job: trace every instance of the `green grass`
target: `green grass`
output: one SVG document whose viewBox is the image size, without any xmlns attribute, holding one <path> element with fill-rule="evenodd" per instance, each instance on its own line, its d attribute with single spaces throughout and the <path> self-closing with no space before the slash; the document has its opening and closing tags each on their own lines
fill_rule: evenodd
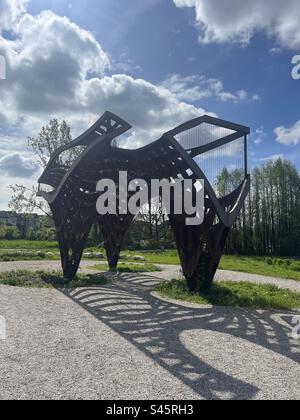
<svg viewBox="0 0 300 420">
<path fill-rule="evenodd" d="M 300 281 L 300 261 L 298 261 L 286 258 L 258 257 L 229 256 L 224 256 L 221 261 L 220 267 L 219 268 L 223 270 L 229 270 L 239 272 L 243 272 L 253 274 L 296 280 Z"/>
<path fill-rule="evenodd" d="M 288 290 L 280 289 L 273 285 L 260 285 L 251 283 L 237 282 L 223 282 L 214 285 L 211 291 L 208 295 L 196 294 L 190 293 L 185 280 L 174 280 L 171 282 L 165 282 L 160 284 L 156 290 L 162 297 L 194 303 L 204 305 L 209 305 L 244 308 L 261 309 L 267 309 L 292 310 L 300 308 L 300 293 L 295 293 Z"/>
<path fill-rule="evenodd" d="M 279 278 L 285 278 L 300 281 L 300 261 L 293 260 L 288 258 L 229 256 L 224 256 L 221 261 L 220 269 L 269 276 Z M 3 239 L 0 243 L 0 261 L 58 260 L 60 257 L 57 242 L 49 242 L 14 240 L 10 241 Z M 152 264 L 179 265 L 180 261 L 176 250 L 160 250 L 155 252 L 131 251 L 123 251 L 121 262 L 138 262 L 133 258 L 137 255 L 143 256 L 144 261 L 139 261 L 145 265 Z M 86 249 L 85 252 L 105 254 L 104 250 L 95 247 Z M 101 260 L 100 258 L 92 257 L 84 260 Z"/>
<path fill-rule="evenodd" d="M 123 273 L 144 273 L 159 272 L 163 271 L 160 268 L 155 265 L 151 264 L 135 264 L 119 263 L 118 268 L 118 272 Z M 104 264 L 98 264 L 100 265 L 96 265 L 89 267 L 89 268 L 93 270 L 104 271 L 108 271 L 109 269 L 108 265 Z"/>
<path fill-rule="evenodd" d="M 222 259 L 219 268 L 222 270 L 227 270 L 267 276 L 278 278 L 285 278 L 300 281 L 300 260 L 295 260 L 286 258 L 264 257 L 232 256 L 225 255 Z M 176 265 L 180 264 L 179 258 L 176 250 L 170 250 L 170 251 L 151 253 L 146 252 L 141 254 L 145 259 L 147 263 L 157 264 Z"/>
<path fill-rule="evenodd" d="M 56 242 L 41 241 L 19 240 L 0 240 L 0 249 L 21 250 L 30 250 L 28 251 L 37 250 L 54 251 L 58 251 L 58 243 Z"/>
<path fill-rule="evenodd" d="M 153 252 L 137 250 L 135 251 L 124 250 L 121 254 L 122 258 L 120 259 L 127 262 L 139 262 L 135 260 L 135 256 L 139 256 L 143 258 L 145 263 L 155 264 L 176 265 L 181 264 L 176 250 L 160 250 Z M 103 249 L 95 248 L 89 248 L 84 251 L 87 252 L 99 252 L 105 255 L 105 251 Z"/>
<path fill-rule="evenodd" d="M 0 284 L 17 287 L 34 288 L 69 288 L 92 287 L 105 285 L 110 283 L 110 280 L 100 275 L 79 275 L 72 281 L 66 280 L 60 272 L 48 272 L 40 271 L 34 272 L 21 270 L 19 271 L 13 271 L 5 273 L 0 273 Z"/>
<path fill-rule="evenodd" d="M 16 240 L 0 240 L 0 262 L 21 261 L 58 260 L 60 256 L 57 242 L 38 241 Z"/>
<path fill-rule="evenodd" d="M 48 252 L 42 251 L 27 251 L 23 250 L 17 251 L 6 251 L 0 250 L 0 262 L 26 261 L 30 261 L 51 260 L 59 260 L 60 258 L 59 253 L 57 252 L 47 251 Z"/>
</svg>

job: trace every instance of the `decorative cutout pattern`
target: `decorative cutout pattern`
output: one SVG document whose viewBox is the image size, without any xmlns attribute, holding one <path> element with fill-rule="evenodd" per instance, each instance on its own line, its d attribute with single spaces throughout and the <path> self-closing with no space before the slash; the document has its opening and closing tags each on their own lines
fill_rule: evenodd
<svg viewBox="0 0 300 420">
<path fill-rule="evenodd" d="M 135 179 L 144 179 L 150 185 L 152 179 L 191 179 L 195 185 L 199 179 L 205 181 L 205 220 L 201 226 L 186 226 L 186 214 L 180 215 L 170 214 L 169 218 L 174 234 L 183 270 L 191 291 L 207 291 L 211 286 L 223 252 L 228 234 L 238 216 L 250 189 L 250 178 L 247 172 L 247 136 L 250 132 L 249 128 L 206 116 L 188 122 L 165 134 L 156 142 L 136 150 L 129 150 L 113 147 L 114 140 L 131 128 L 129 124 L 111 113 L 106 112 L 95 125 L 68 146 L 58 150 L 49 163 L 38 183 L 52 187 L 52 191 L 46 192 L 41 189 L 39 195 L 47 200 L 52 211 L 58 235 L 64 274 L 67 278 L 74 278 L 77 272 L 88 236 L 93 224 L 98 223 L 104 240 L 109 265 L 112 270 L 117 266 L 124 237 L 135 215 L 99 216 L 96 211 L 96 204 L 99 194 L 96 190 L 97 182 L 102 179 L 113 179 L 118 186 L 120 171 L 127 171 L 129 182 Z M 201 154 L 214 153 L 242 137 L 244 144 L 244 165 L 245 175 L 242 183 L 225 197 L 218 198 L 201 166 Z M 82 146 L 82 152 L 69 168 L 58 161 L 61 154 L 78 146 Z"/>
</svg>

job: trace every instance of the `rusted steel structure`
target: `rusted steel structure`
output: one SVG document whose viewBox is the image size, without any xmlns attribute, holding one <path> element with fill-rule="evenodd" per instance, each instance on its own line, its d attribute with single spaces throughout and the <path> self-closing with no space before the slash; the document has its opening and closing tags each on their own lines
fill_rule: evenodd
<svg viewBox="0 0 300 420">
<path fill-rule="evenodd" d="M 68 278 L 72 278 L 76 275 L 90 230 L 95 223 L 99 224 L 104 241 L 109 265 L 111 269 L 117 267 L 123 239 L 136 215 L 124 214 L 100 216 L 95 209 L 98 197 L 97 184 L 101 179 L 112 179 L 118 187 L 116 197 L 119 206 L 122 195 L 119 188 L 119 172 L 126 171 L 128 175 L 128 182 L 138 179 L 143 179 L 150 185 L 152 179 L 191 179 L 194 184 L 200 180 L 204 180 L 205 197 L 204 212 L 204 222 L 200 225 L 192 226 L 186 225 L 187 214 L 178 215 L 171 211 L 169 217 L 174 234 L 184 274 L 192 291 L 206 291 L 210 289 L 224 249 L 229 232 L 239 215 L 250 189 L 250 178 L 247 167 L 247 137 L 250 132 L 249 128 L 208 116 L 203 116 L 188 122 L 162 135 L 160 139 L 139 149 L 131 150 L 118 147 L 116 139 L 128 131 L 131 127 L 128 123 L 110 112 L 106 112 L 89 130 L 68 145 L 59 149 L 51 159 L 39 181 L 40 186 L 39 195 L 47 200 L 53 214 L 58 236 L 64 275 Z M 207 164 L 235 152 L 242 156 L 243 178 L 240 182 L 222 195 L 216 188 L 205 172 Z M 72 153 L 79 156 L 68 166 L 64 164 L 64 153 Z M 218 171 L 212 163 L 212 171 Z"/>
</svg>

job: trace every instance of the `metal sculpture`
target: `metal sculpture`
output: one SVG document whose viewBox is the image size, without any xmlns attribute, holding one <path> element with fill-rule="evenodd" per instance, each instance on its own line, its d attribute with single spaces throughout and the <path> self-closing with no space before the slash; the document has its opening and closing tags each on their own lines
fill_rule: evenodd
<svg viewBox="0 0 300 420">
<path fill-rule="evenodd" d="M 98 223 L 104 240 L 109 266 L 112 270 L 117 267 L 123 239 L 135 216 L 134 214 L 124 214 L 99 216 L 96 210 L 96 204 L 99 194 L 96 187 L 100 179 L 112 179 L 117 186 L 117 200 L 121 199 L 119 187 L 119 171 L 128 171 L 128 180 L 143 179 L 150 185 L 152 179 L 189 179 L 196 183 L 199 179 L 204 180 L 205 195 L 204 222 L 197 226 L 186 226 L 186 214 L 178 215 L 171 211 L 169 215 L 170 224 L 173 230 L 184 274 L 191 291 L 208 291 L 211 286 L 225 246 L 227 237 L 243 206 L 250 189 L 250 179 L 247 168 L 247 137 L 250 132 L 249 128 L 208 116 L 204 116 L 188 122 L 166 133 L 157 141 L 139 149 L 131 150 L 117 147 L 115 139 L 129 130 L 131 126 L 123 120 L 107 111 L 90 129 L 67 146 L 60 148 L 51 159 L 39 182 L 40 186 L 39 195 L 47 200 L 53 215 L 58 235 L 64 276 L 72 279 L 76 275 L 90 230 L 94 223 Z M 215 153 L 225 147 L 229 147 L 242 140 L 244 159 L 244 178 L 242 183 L 225 196 L 218 198 L 216 192 L 201 167 L 200 161 L 203 157 L 209 160 L 210 154 Z M 78 156 L 71 165 L 65 166 L 63 155 L 77 150 Z M 48 185 L 47 190 L 43 190 L 43 185 Z"/>
</svg>

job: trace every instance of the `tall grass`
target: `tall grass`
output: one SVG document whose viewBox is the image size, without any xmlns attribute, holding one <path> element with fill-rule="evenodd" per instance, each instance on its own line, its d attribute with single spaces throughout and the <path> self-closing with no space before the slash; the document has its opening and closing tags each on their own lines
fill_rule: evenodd
<svg viewBox="0 0 300 420">
<path fill-rule="evenodd" d="M 160 284 L 157 288 L 157 292 L 162 296 L 167 298 L 189 302 L 204 305 L 209 305 L 259 309 L 270 309 L 291 310 L 300 309 L 300 293 L 295 293 L 291 291 L 279 288 L 273 285 L 265 285 L 243 282 L 222 282 L 215 284 L 209 294 L 206 295 L 202 294 L 190 293 L 188 289 L 186 281 L 182 280 L 174 280 L 171 282 L 165 282 Z"/>
</svg>

